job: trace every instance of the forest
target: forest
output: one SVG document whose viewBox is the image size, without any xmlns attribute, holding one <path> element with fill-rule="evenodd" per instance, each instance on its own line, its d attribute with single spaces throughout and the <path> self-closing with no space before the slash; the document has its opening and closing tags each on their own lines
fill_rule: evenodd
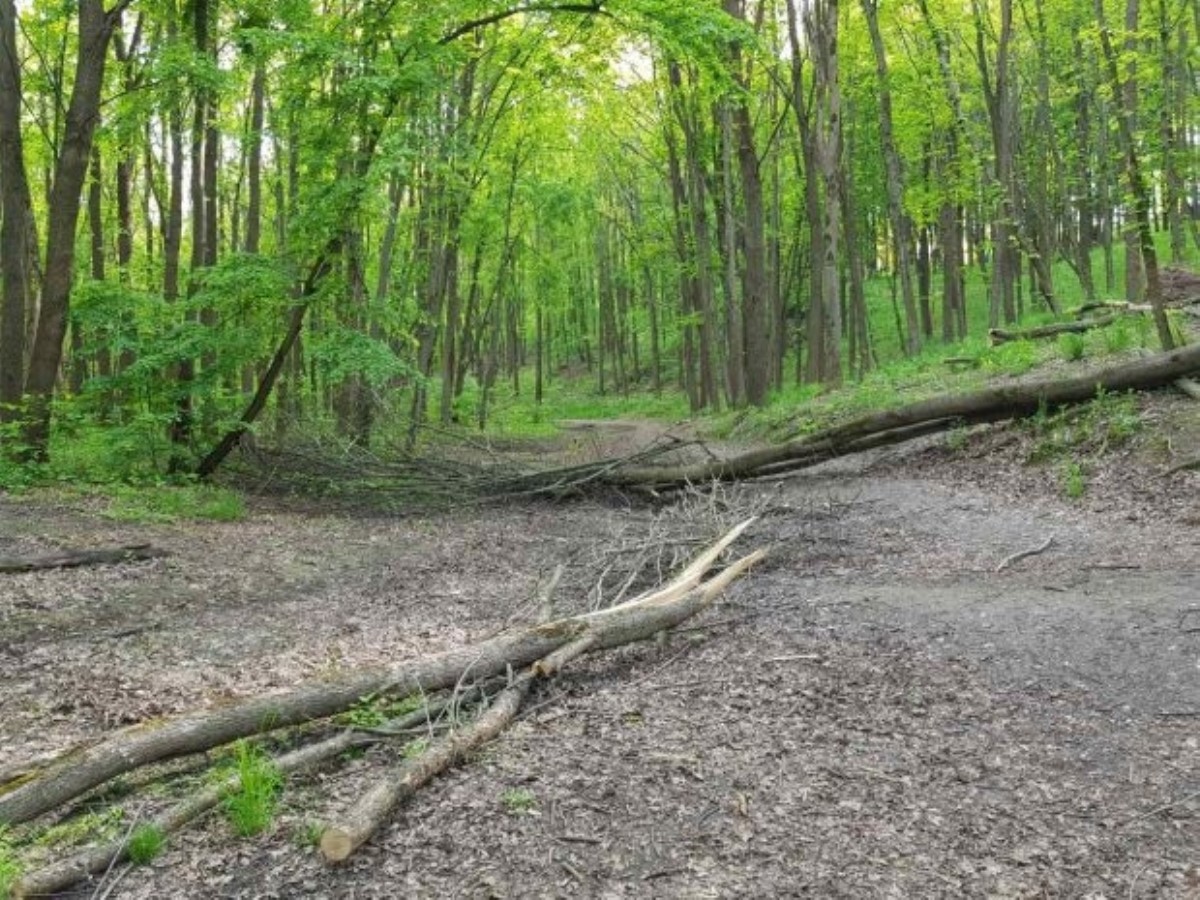
<svg viewBox="0 0 1200 900">
<path fill-rule="evenodd" d="M 906 2 L 596 0 L 574 3 L 131 0 L 69 2 L 0 2 L 0 270 L 0 424 L 8 472 L 55 458 L 69 470 L 98 465 L 126 478 L 156 472 L 211 474 L 247 431 L 279 443 L 297 435 L 328 435 L 361 446 L 417 447 L 426 425 L 486 429 L 515 404 L 532 423 L 553 384 L 567 380 L 600 397 L 661 398 L 683 414 L 765 405 L 793 385 L 833 387 L 900 360 L 955 355 L 996 327 L 1058 319 L 1083 303 L 1119 299 L 1149 304 L 1156 346 L 1178 342 L 1161 302 L 1163 270 L 1200 254 L 1196 51 L 1200 11 L 1190 0 L 914 0 Z"/>
<path fill-rule="evenodd" d="M 1200 606 L 1200 339 L 1200 3 L 1184 0 L 0 0 L 0 897 L 852 897 L 1116 897 L 1194 900 L 1200 890 Z"/>
</svg>

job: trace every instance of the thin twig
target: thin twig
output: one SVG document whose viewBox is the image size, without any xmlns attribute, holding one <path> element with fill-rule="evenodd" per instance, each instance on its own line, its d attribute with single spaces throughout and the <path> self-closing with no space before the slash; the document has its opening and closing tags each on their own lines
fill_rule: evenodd
<svg viewBox="0 0 1200 900">
<path fill-rule="evenodd" d="M 1040 554 L 1044 552 L 1051 547 L 1054 542 L 1054 536 L 1050 535 L 1043 544 L 1035 548 L 1023 550 L 1006 557 L 995 569 L 995 573 L 999 573 L 1021 559 Z"/>
</svg>

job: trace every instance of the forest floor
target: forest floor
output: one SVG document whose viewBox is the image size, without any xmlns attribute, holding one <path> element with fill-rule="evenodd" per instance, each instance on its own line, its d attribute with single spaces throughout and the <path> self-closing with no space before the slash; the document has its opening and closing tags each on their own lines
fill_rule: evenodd
<svg viewBox="0 0 1200 900">
<path fill-rule="evenodd" d="M 561 562 L 560 611 L 570 612 L 648 583 L 732 522 L 754 512 L 761 517 L 735 549 L 770 546 L 770 559 L 731 589 L 720 606 L 675 637 L 583 660 L 538 693 L 514 727 L 476 757 L 424 791 L 346 865 L 329 869 L 302 836 L 396 758 L 398 749 L 380 746 L 338 770 L 290 780 L 276 824 L 264 837 L 241 841 L 217 815 L 178 835 L 149 867 L 126 871 L 109 897 L 820 897 L 981 897 L 1200 898 L 1200 471 L 1162 475 L 1164 448 L 1200 447 L 1200 405 L 1162 393 L 1138 398 L 1144 431 L 1089 461 L 1083 497 L 1066 499 L 1059 464 L 1028 465 L 1040 438 L 1029 426 L 992 427 L 949 442 L 945 436 L 653 507 L 612 497 L 400 517 L 335 513 L 259 497 L 243 522 L 134 525 L 107 520 L 94 500 L 0 497 L 0 556 L 146 540 L 169 551 L 168 558 L 116 566 L 3 576 L 0 586 L 0 768 L 130 723 L 271 690 L 336 671 L 460 645 L 532 615 L 537 582 Z M 574 454 L 628 448 L 658 433 L 646 423 L 578 423 L 564 432 Z M 1042 552 L 1003 563 L 1054 538 Z"/>
</svg>

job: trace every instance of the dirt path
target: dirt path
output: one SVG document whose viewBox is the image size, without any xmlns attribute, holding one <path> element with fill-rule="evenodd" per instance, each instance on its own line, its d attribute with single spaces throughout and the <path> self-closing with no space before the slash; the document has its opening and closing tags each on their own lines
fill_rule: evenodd
<svg viewBox="0 0 1200 900">
<path fill-rule="evenodd" d="M 925 446 L 826 467 L 657 510 L 591 502 L 401 520 L 257 511 L 237 524 L 119 527 L 88 510 L 0 499 L 0 554 L 66 545 L 150 539 L 173 552 L 167 560 L 101 569 L 9 576 L 0 585 L 0 764 L 53 749 L 112 726 L 279 686 L 341 668 L 454 645 L 528 614 L 537 577 L 562 560 L 570 567 L 560 593 L 568 610 L 612 594 L 634 568 L 645 578 L 748 509 L 763 515 L 745 544 L 773 546 L 770 562 L 733 591 L 708 628 L 586 662 L 547 690 L 513 730 L 466 767 L 439 781 L 347 866 L 331 871 L 295 835 L 347 800 L 394 751 L 375 750 L 340 771 L 291 782 L 277 826 L 265 838 L 239 842 L 216 817 L 179 838 L 151 868 L 129 872 L 112 897 L 1089 897 L 1200 898 L 1200 528 L 1115 507 L 1106 515 L 1043 494 L 967 485 L 966 473 L 929 472 L 936 447 Z M 1200 474 L 1181 472 L 1171 489 L 1195 505 Z M 1002 560 L 1051 538 L 1052 546 L 996 572 Z"/>
</svg>

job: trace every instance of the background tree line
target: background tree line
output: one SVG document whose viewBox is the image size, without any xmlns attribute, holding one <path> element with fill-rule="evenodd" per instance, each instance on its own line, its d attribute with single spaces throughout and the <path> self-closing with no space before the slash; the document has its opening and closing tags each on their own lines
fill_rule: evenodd
<svg viewBox="0 0 1200 900">
<path fill-rule="evenodd" d="M 499 392 L 543 394 L 549 379 L 589 374 L 599 392 L 683 391 L 692 410 L 762 403 L 789 378 L 834 385 L 891 357 L 962 339 L 1037 309 L 1059 314 L 1066 296 L 1148 299 L 1164 346 L 1174 340 L 1159 300 L 1159 249 L 1178 263 L 1200 250 L 1196 45 L 1200 10 L 1192 0 L 762 0 L 539 2 L 364 0 L 0 0 L 0 426 L 9 456 L 44 460 L 56 435 L 98 426 L 159 466 L 210 471 L 250 425 L 277 432 L 328 427 L 365 445 L 379 432 L 413 441 L 426 421 L 485 423 Z"/>
</svg>

